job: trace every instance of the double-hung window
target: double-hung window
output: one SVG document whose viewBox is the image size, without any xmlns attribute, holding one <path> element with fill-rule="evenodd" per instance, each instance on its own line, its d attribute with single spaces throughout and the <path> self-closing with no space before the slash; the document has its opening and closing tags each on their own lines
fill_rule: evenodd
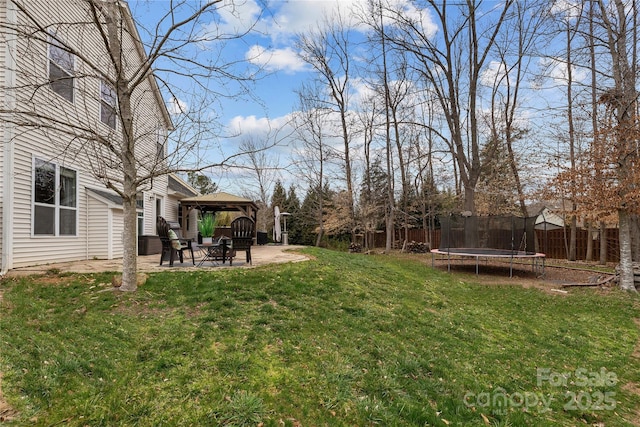
<svg viewBox="0 0 640 427">
<path fill-rule="evenodd" d="M 62 236 L 76 236 L 78 218 L 77 171 L 40 159 L 35 158 L 34 162 L 33 195 L 33 235 Z"/>
<path fill-rule="evenodd" d="M 48 51 L 49 55 L 49 85 L 52 90 L 70 102 L 74 103 L 74 86 L 75 64 L 75 58 L 73 54 L 63 49 L 64 48 L 51 37 Z"/>
<path fill-rule="evenodd" d="M 113 129 L 116 129 L 116 121 L 117 115 L 116 111 L 117 103 L 117 99 L 115 90 L 112 85 L 104 81 L 101 81 L 100 90 L 100 102 L 101 100 L 100 117 L 101 121 Z"/>
</svg>

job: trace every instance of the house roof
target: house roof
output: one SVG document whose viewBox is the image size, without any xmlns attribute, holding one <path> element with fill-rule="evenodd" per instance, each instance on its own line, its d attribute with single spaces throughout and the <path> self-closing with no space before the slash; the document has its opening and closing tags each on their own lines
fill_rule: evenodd
<svg viewBox="0 0 640 427">
<path fill-rule="evenodd" d="M 168 189 L 178 195 L 185 197 L 191 197 L 198 196 L 199 193 L 192 187 L 185 182 L 176 175 L 170 174 L 168 177 Z"/>
<path fill-rule="evenodd" d="M 123 201 L 122 197 L 114 193 L 102 190 L 99 190 L 92 188 L 87 187 L 88 192 L 92 193 L 98 196 L 102 199 L 107 203 L 114 204 L 119 206 L 123 206 Z"/>
</svg>

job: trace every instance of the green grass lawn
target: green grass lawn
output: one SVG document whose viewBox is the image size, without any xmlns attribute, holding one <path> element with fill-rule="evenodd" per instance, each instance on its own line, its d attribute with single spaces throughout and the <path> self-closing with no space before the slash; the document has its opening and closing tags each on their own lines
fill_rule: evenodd
<svg viewBox="0 0 640 427">
<path fill-rule="evenodd" d="M 640 318 L 640 298 L 614 290 L 572 289 L 568 296 L 514 286 L 490 286 L 473 283 L 473 278 L 432 270 L 425 256 L 370 256 L 309 249 L 312 261 L 250 269 L 153 273 L 136 293 L 109 292 L 112 275 L 54 275 L 5 280 L 0 285 L 0 380 L 5 402 L 10 408 L 8 425 L 132 426 L 187 425 L 343 426 L 382 425 L 534 426 L 579 425 L 631 426 L 640 416 L 640 362 L 639 329 L 634 319 Z"/>
</svg>

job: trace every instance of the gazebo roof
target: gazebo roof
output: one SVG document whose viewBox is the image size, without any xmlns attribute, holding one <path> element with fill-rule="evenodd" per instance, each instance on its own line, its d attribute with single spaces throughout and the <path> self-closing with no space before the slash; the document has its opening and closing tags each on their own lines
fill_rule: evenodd
<svg viewBox="0 0 640 427">
<path fill-rule="evenodd" d="M 217 193 L 208 194 L 181 199 L 181 203 L 194 204 L 210 204 L 214 205 L 219 203 L 244 204 L 249 203 L 255 205 L 255 203 L 251 200 L 234 195 L 224 192 L 219 192 Z"/>
<path fill-rule="evenodd" d="M 202 211 L 210 211 L 214 212 L 221 211 L 238 211 L 256 221 L 256 216 L 258 208 L 257 204 L 251 200 L 224 192 L 215 193 L 185 198 L 179 200 L 183 210 L 188 211 L 192 209 L 198 209 Z"/>
</svg>

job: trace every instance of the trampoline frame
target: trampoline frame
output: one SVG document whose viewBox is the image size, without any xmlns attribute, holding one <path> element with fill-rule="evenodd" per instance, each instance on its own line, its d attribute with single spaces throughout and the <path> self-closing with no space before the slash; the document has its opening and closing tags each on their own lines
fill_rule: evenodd
<svg viewBox="0 0 640 427">
<path fill-rule="evenodd" d="M 509 278 L 513 277 L 513 269 L 514 259 L 518 258 L 527 259 L 531 259 L 532 263 L 532 271 L 544 276 L 546 254 L 542 253 L 530 252 L 512 250 L 483 248 L 439 248 L 430 250 L 432 257 L 432 267 L 435 267 L 435 259 L 436 255 L 447 255 L 447 271 L 451 272 L 451 257 L 455 256 L 476 258 L 476 275 L 479 275 L 479 261 L 481 257 L 487 259 L 491 258 L 509 258 L 510 273 Z"/>
</svg>

